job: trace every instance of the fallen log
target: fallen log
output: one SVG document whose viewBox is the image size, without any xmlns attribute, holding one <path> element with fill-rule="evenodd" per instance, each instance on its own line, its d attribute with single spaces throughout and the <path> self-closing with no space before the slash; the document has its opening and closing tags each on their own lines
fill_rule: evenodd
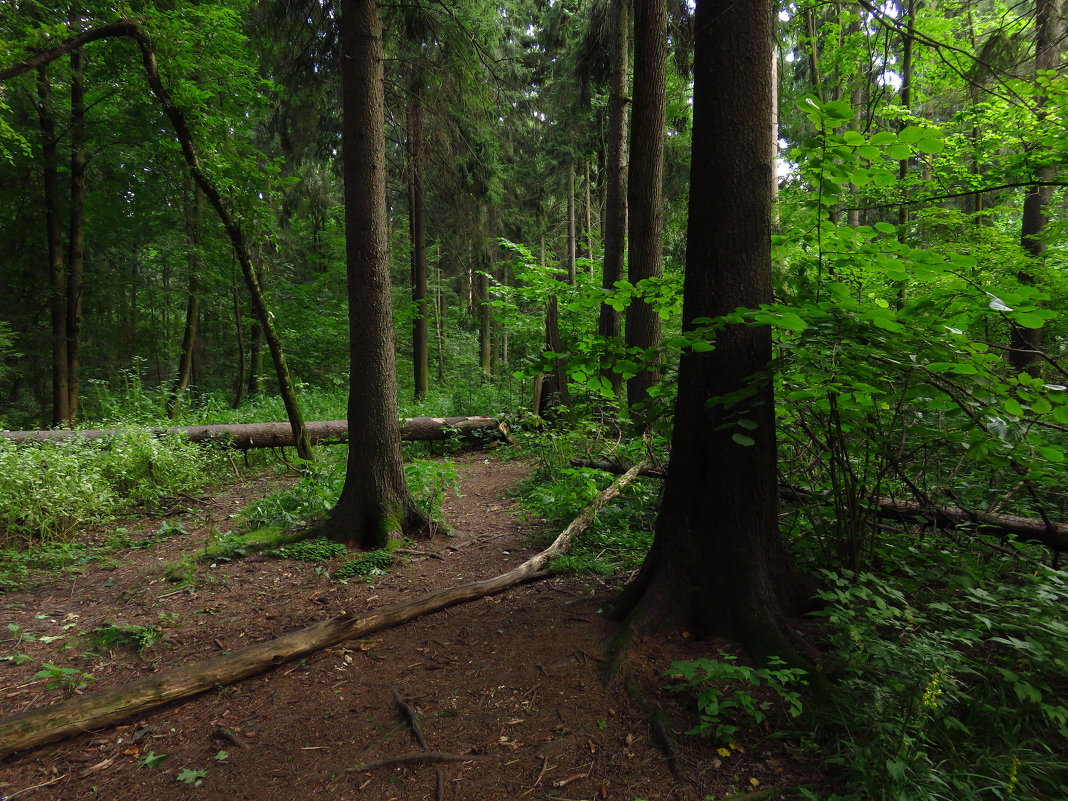
<svg viewBox="0 0 1068 801">
<path fill-rule="evenodd" d="M 878 518 L 900 521 L 917 520 L 942 529 L 971 525 L 978 531 L 993 533 L 1003 536 L 1012 535 L 1022 541 L 1041 544 L 1055 551 L 1068 551 L 1068 523 L 1052 521 L 1048 524 L 1043 520 L 998 513 L 975 511 L 958 507 L 933 507 L 914 502 L 901 501 L 879 496 L 874 502 L 874 512 Z M 792 485 L 779 485 L 779 497 L 785 501 L 796 502 L 825 495 L 804 487 Z M 572 458 L 571 464 L 617 474 L 627 471 L 627 467 L 610 462 Z M 661 479 L 666 478 L 666 471 L 645 469 L 639 475 Z"/>
<path fill-rule="evenodd" d="M 551 575 L 544 569 L 556 557 L 565 553 L 574 537 L 588 527 L 599 509 L 615 497 L 635 476 L 642 465 L 637 465 L 600 493 L 572 523 L 545 549 L 516 567 L 496 577 L 431 592 L 411 601 L 393 604 L 360 616 L 341 615 L 235 652 L 139 679 L 124 686 L 74 697 L 0 721 L 0 757 L 63 738 L 109 726 L 171 702 L 186 698 L 263 672 L 331 645 L 368 635 L 456 605 L 496 594 L 512 587 Z"/>
<path fill-rule="evenodd" d="M 287 422 L 168 427 L 148 429 L 153 436 L 182 435 L 197 443 L 215 442 L 222 443 L 239 450 L 294 446 L 295 442 L 291 425 Z M 417 417 L 400 420 L 400 436 L 403 441 L 443 440 L 455 436 L 477 436 L 476 432 L 492 437 L 496 431 L 507 437 L 505 425 L 487 417 Z M 112 438 L 128 432 L 122 429 L 75 430 L 65 429 L 35 431 L 0 431 L 0 437 L 19 443 L 30 443 L 78 438 L 92 440 Z M 307 422 L 306 427 L 312 444 L 334 444 L 347 442 L 348 426 L 345 420 Z"/>
</svg>

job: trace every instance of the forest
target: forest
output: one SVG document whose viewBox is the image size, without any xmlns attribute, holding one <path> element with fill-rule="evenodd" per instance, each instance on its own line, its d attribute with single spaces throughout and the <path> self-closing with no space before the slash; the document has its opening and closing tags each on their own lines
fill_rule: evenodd
<svg viewBox="0 0 1068 801">
<path fill-rule="evenodd" d="M 120 4 L 0 0 L 0 583 L 0 798 L 277 798 L 305 795 L 381 799 L 949 801 L 1068 798 L 1068 452 L 1068 49 L 1062 0 L 735 3 L 727 0 L 212 0 L 134 0 Z"/>
</svg>

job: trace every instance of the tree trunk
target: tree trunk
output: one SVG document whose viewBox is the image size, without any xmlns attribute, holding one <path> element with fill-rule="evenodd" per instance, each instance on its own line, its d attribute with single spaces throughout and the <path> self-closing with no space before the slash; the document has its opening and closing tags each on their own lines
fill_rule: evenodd
<svg viewBox="0 0 1068 801">
<path fill-rule="evenodd" d="M 191 198 L 186 207 L 186 237 L 188 250 L 189 287 L 186 314 L 177 377 L 168 398 L 167 409 L 167 416 L 172 419 L 176 416 L 184 393 L 189 386 L 192 374 L 194 353 L 196 344 L 200 302 L 199 287 L 200 262 L 199 255 L 199 222 L 200 194 L 199 189 L 194 186 L 189 189 Z"/>
<path fill-rule="evenodd" d="M 350 382 L 348 408 L 349 445 L 346 478 L 340 498 L 319 531 L 333 540 L 368 550 L 384 547 L 391 537 L 426 536 L 431 532 L 428 520 L 412 501 L 406 483 L 396 422 L 398 414 L 386 202 L 383 63 L 381 21 L 376 0 L 342 0 L 341 11 L 343 159 L 349 316 Z"/>
<path fill-rule="evenodd" d="M 568 161 L 567 176 L 567 236 L 566 265 L 567 280 L 569 284 L 574 284 L 576 277 L 577 245 L 577 210 L 575 192 L 575 170 L 574 159 Z"/>
<path fill-rule="evenodd" d="M 477 287 L 477 297 L 479 328 L 479 362 L 483 375 L 488 378 L 493 376 L 492 353 L 492 322 L 491 307 L 489 303 L 489 278 L 487 273 L 488 265 L 484 265 L 485 269 L 480 272 L 475 279 Z"/>
<path fill-rule="evenodd" d="M 52 372 L 52 426 L 63 426 L 72 424 L 69 405 L 67 350 L 67 317 L 66 308 L 67 286 L 61 243 L 58 186 L 58 168 L 57 145 L 51 95 L 51 85 L 46 65 L 37 69 L 38 106 L 42 153 L 44 202 L 50 293 Z"/>
<path fill-rule="evenodd" d="M 665 0 L 634 0 L 634 72 L 633 115 L 631 123 L 631 152 L 628 181 L 628 278 L 632 285 L 646 279 L 656 279 L 662 276 L 662 233 L 663 221 L 662 198 L 664 148 L 666 64 L 667 48 L 667 10 Z M 628 347 L 644 351 L 659 348 L 661 341 L 660 317 L 650 303 L 635 297 L 627 308 L 626 341 Z M 626 382 L 628 402 L 632 409 L 648 401 L 648 391 L 658 379 L 658 371 L 651 368 L 640 372 Z M 766 143 L 771 126 L 770 120 L 759 138 Z"/>
<path fill-rule="evenodd" d="M 761 659 L 777 653 L 788 659 L 796 654 L 783 621 L 797 590 L 778 528 L 774 403 L 770 370 L 772 348 L 769 328 L 735 325 L 720 330 L 714 351 L 685 353 L 681 359 L 670 467 L 651 549 L 638 575 L 624 591 L 616 606 L 633 630 L 680 627 L 700 636 L 725 633 Z M 770 120 L 771 9 L 767 3 L 736 3 L 731 0 L 698 0 L 696 10 L 694 118 L 683 325 L 692 330 L 695 318 L 715 318 L 741 306 L 753 307 L 772 302 L 770 246 Z M 744 400 L 729 407 L 711 400 L 741 394 Z"/>
<path fill-rule="evenodd" d="M 608 291 L 614 291 L 616 282 L 622 279 L 627 239 L 628 113 L 630 103 L 629 86 L 631 0 L 611 0 L 609 8 L 612 47 L 610 88 L 608 112 L 608 137 L 605 160 L 605 190 L 603 240 L 603 264 L 602 287 Z M 598 335 L 608 339 L 619 339 L 622 330 L 620 313 L 607 303 L 601 303 L 599 312 Z M 612 370 L 607 376 L 618 396 L 621 386 L 621 377 Z"/>
<path fill-rule="evenodd" d="M 232 403 L 232 408 L 236 409 L 240 407 L 244 398 L 246 379 L 246 359 L 244 329 L 241 312 L 241 299 L 239 289 L 235 283 L 231 291 L 237 349 L 237 375 L 234 382 L 234 399 Z"/>
<path fill-rule="evenodd" d="M 1035 36 L 1036 48 L 1035 67 L 1036 77 L 1040 72 L 1056 70 L 1059 64 L 1061 28 L 1061 0 L 1036 0 L 1036 21 Z M 1047 247 L 1044 236 L 1048 221 L 1047 209 L 1052 197 L 1052 187 L 1031 187 L 1025 196 L 1021 224 L 1021 247 L 1036 264 L 1043 259 Z M 1043 346 L 1042 329 L 1026 328 L 1013 322 L 1011 326 L 1009 360 L 1014 370 L 1038 375 L 1039 370 L 1039 355 Z M 1038 182 L 1053 182 L 1056 177 L 1056 165 L 1045 165 L 1036 170 L 1035 177 Z M 1043 94 L 1036 98 L 1040 116 L 1045 119 L 1046 113 L 1043 108 L 1048 101 Z M 1019 280 L 1026 284 L 1034 283 L 1030 271 L 1025 270 L 1018 273 Z"/>
<path fill-rule="evenodd" d="M 80 403 L 80 334 L 83 307 L 85 216 L 85 118 L 83 53 L 80 49 L 70 53 L 71 77 L 71 109 L 70 142 L 71 150 L 69 228 L 67 257 L 66 328 L 68 413 L 71 421 L 77 420 Z"/>
<path fill-rule="evenodd" d="M 421 71 L 416 68 L 409 97 L 408 114 L 408 149 L 410 176 L 410 215 L 412 295 L 414 307 L 413 338 L 414 394 L 416 400 L 421 399 L 427 391 L 429 382 L 429 308 L 427 286 L 426 238 L 423 182 L 424 152 L 421 107 L 422 83 Z"/>
</svg>

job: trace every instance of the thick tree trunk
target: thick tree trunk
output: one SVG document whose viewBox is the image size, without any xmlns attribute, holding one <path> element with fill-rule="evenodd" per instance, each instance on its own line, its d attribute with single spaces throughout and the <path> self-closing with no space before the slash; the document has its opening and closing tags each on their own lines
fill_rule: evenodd
<svg viewBox="0 0 1068 801">
<path fill-rule="evenodd" d="M 289 423 L 269 422 L 265 423 L 184 426 L 149 429 L 154 436 L 185 435 L 190 441 L 200 443 L 215 442 L 229 445 L 240 450 L 274 447 L 292 447 L 296 444 Z M 499 435 L 507 436 L 505 427 L 493 419 L 486 417 L 451 417 L 445 418 L 418 417 L 404 419 L 391 427 L 402 441 L 444 440 L 456 436 L 469 437 L 476 440 Z M 120 429 L 80 430 L 52 429 L 53 430 L 0 432 L 0 438 L 24 444 L 75 438 L 104 439 L 122 435 L 126 430 Z M 348 420 L 332 421 L 310 421 L 306 424 L 309 437 L 313 443 L 326 444 L 348 442 Z"/>
<path fill-rule="evenodd" d="M 459 604 L 478 599 L 551 575 L 546 569 L 553 559 L 567 551 L 572 540 L 589 526 L 598 510 L 618 495 L 640 469 L 638 465 L 599 494 L 573 522 L 547 548 L 511 570 L 492 578 L 428 593 L 412 601 L 393 604 L 359 617 L 339 616 L 233 653 L 149 676 L 117 688 L 72 698 L 0 721 L 0 757 L 63 738 L 109 726 L 172 702 L 267 671 L 336 643 L 365 636 Z"/>
<path fill-rule="evenodd" d="M 662 277 L 662 238 L 663 216 L 662 208 L 667 40 L 667 10 L 665 0 L 634 0 L 634 101 L 631 125 L 631 144 L 628 183 L 628 278 L 631 284 Z M 658 348 L 661 342 L 660 317 L 650 303 L 634 298 L 626 311 L 626 345 L 644 351 Z M 658 379 L 658 371 L 647 368 L 627 381 L 628 404 L 633 408 L 648 401 L 648 391 Z M 770 131 L 770 121 L 762 133 Z"/>
<path fill-rule="evenodd" d="M 414 306 L 413 337 L 414 395 L 417 400 L 425 395 L 429 382 L 429 308 L 427 284 L 426 237 L 423 180 L 424 152 L 421 106 L 422 79 L 420 70 L 416 69 L 409 97 L 408 116 L 408 149 L 410 176 L 410 210 L 412 297 Z"/>
<path fill-rule="evenodd" d="M 71 142 L 69 230 L 67 255 L 66 328 L 68 413 L 71 421 L 77 420 L 80 404 L 80 333 L 83 313 L 85 222 L 85 172 L 86 160 L 85 149 L 84 57 L 81 49 L 70 53 L 71 77 L 71 113 L 70 136 Z"/>
<path fill-rule="evenodd" d="M 630 101 L 629 65 L 631 0 L 611 0 L 609 7 L 612 46 L 610 87 L 608 113 L 608 138 L 605 157 L 605 189 L 603 239 L 603 265 L 602 288 L 614 292 L 616 283 L 623 278 L 627 237 L 628 122 Z M 620 313 L 606 303 L 602 303 L 599 310 L 598 335 L 610 339 L 618 339 L 622 331 Z M 621 377 L 611 370 L 606 377 L 611 381 L 617 395 L 621 388 Z"/>
<path fill-rule="evenodd" d="M 1036 76 L 1042 71 L 1056 70 L 1059 64 L 1061 41 L 1061 0 L 1036 0 L 1036 26 L 1035 33 L 1036 51 L 1035 66 Z M 1021 247 L 1037 263 L 1043 259 L 1046 249 L 1045 232 L 1048 222 L 1047 209 L 1052 197 L 1052 186 L 1034 186 L 1025 195 L 1021 224 Z M 1009 362 L 1014 369 L 1037 375 L 1039 371 L 1039 358 L 1043 345 L 1042 330 L 1025 327 L 1012 323 L 1010 334 Z M 1056 166 L 1046 165 L 1036 170 L 1035 179 L 1046 184 L 1056 179 Z M 1033 283 L 1033 275 L 1025 270 L 1018 273 L 1019 280 L 1026 284 Z M 1046 105 L 1046 96 L 1041 95 L 1036 99 L 1040 109 Z M 1041 116 L 1045 119 L 1046 111 L 1040 111 Z"/>
<path fill-rule="evenodd" d="M 342 0 L 341 9 L 343 156 L 349 319 L 350 382 L 348 408 L 349 444 L 346 478 L 340 498 L 319 531 L 333 540 L 364 549 L 384 548 L 391 536 L 427 536 L 431 531 L 428 520 L 410 498 L 405 478 L 397 428 L 397 393 L 386 206 L 383 62 L 381 21 L 376 0 Z"/>
<path fill-rule="evenodd" d="M 72 421 L 69 407 L 66 318 L 67 285 L 61 243 L 58 186 L 58 159 L 54 117 L 52 109 L 51 85 L 46 65 L 38 68 L 37 80 L 39 120 L 42 153 L 44 202 L 50 292 L 53 426 L 70 425 Z"/>
<path fill-rule="evenodd" d="M 638 575 L 621 596 L 616 609 L 633 629 L 681 627 L 699 636 L 725 633 L 761 659 L 776 653 L 790 659 L 795 653 L 784 618 L 799 593 L 778 529 L 775 425 L 770 366 L 772 351 L 769 329 L 735 324 L 720 331 L 714 351 L 685 354 L 681 359 L 670 467 L 651 549 Z M 694 121 L 683 325 L 690 330 L 696 318 L 715 318 L 741 306 L 753 307 L 772 302 L 770 244 L 771 149 L 767 140 L 770 129 L 771 7 L 766 3 L 736 3 L 731 0 L 698 0 L 696 11 Z M 714 400 L 730 396 L 740 399 L 731 407 Z"/>
</svg>

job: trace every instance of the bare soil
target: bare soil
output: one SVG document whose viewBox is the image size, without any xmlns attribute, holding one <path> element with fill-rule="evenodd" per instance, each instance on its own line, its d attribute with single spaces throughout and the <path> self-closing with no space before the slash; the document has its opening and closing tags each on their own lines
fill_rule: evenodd
<svg viewBox="0 0 1068 801">
<path fill-rule="evenodd" d="M 664 672 L 673 660 L 717 655 L 723 643 L 693 641 L 681 631 L 639 642 L 627 662 L 646 703 L 665 711 L 679 748 L 669 761 L 648 715 L 617 679 L 605 684 L 599 667 L 613 626 L 600 609 L 626 577 L 608 579 L 563 575 L 441 612 L 363 640 L 346 643 L 256 677 L 152 712 L 138 719 L 0 760 L 0 799 L 216 800 L 330 798 L 406 801 L 436 798 L 437 770 L 441 772 L 441 798 L 469 801 L 675 799 L 693 801 L 809 782 L 813 766 L 786 742 L 755 732 L 731 745 L 683 733 L 695 724 L 693 697 L 664 691 Z M 289 479 L 263 475 L 238 481 L 173 517 L 187 531 L 148 548 L 121 551 L 112 565 L 89 565 L 26 590 L 0 595 L 0 639 L 9 634 L 7 622 L 52 641 L 0 642 L 0 656 L 24 652 L 32 661 L 0 663 L 0 716 L 61 700 L 65 690 L 35 676 L 43 661 L 77 669 L 95 678 L 81 693 L 119 686 L 136 678 L 260 641 L 334 615 L 374 608 L 432 590 L 500 574 L 544 547 L 549 533 L 536 520 L 524 520 L 507 493 L 529 470 L 524 464 L 470 452 L 456 457 L 461 493 L 447 497 L 445 513 L 453 535 L 417 545 L 387 575 L 341 583 L 329 576 L 337 561 L 318 564 L 256 556 L 199 568 L 195 587 L 177 590 L 163 575 L 162 566 L 204 543 L 209 532 L 233 528 L 232 513 Z M 166 639 L 140 652 L 123 646 L 90 655 L 85 635 L 107 622 L 159 627 Z M 407 763 L 353 771 L 366 762 L 422 752 L 394 694 L 414 707 L 429 748 L 458 758 L 442 764 Z M 124 523 L 147 533 L 159 529 L 159 517 Z"/>
</svg>

